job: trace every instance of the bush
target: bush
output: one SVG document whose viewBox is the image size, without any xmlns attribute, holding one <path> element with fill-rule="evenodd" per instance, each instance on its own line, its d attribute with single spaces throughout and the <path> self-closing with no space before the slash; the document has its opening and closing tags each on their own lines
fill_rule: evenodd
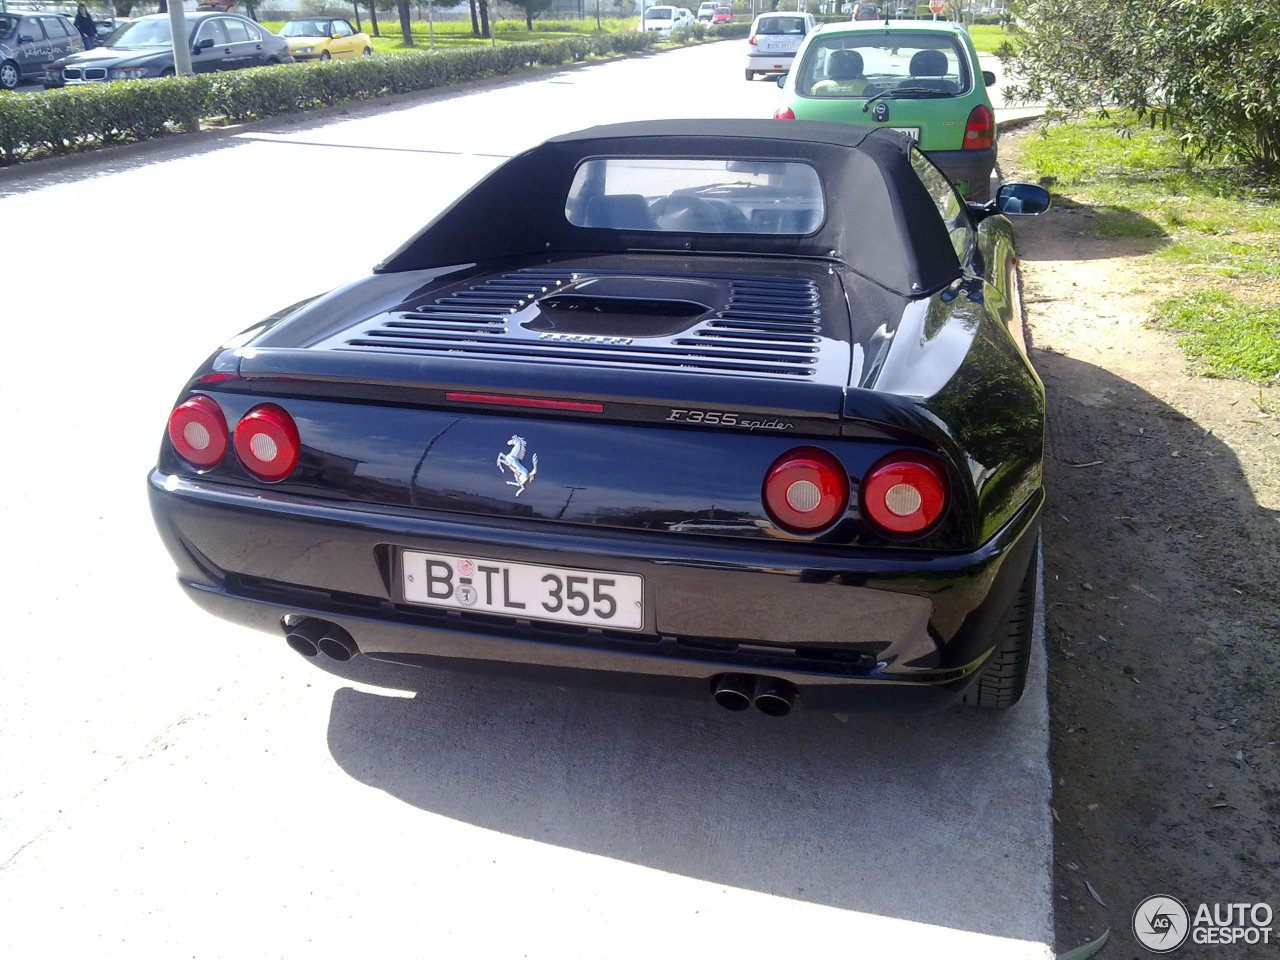
<svg viewBox="0 0 1280 960">
<path fill-rule="evenodd" d="M 318 108 L 330 104 L 422 90 L 487 77 L 505 75 L 540 66 L 555 66 L 590 58 L 642 51 L 657 41 L 655 34 L 634 31 L 494 46 L 476 46 L 436 52 L 416 51 L 359 58 L 188 76 L 111 82 L 30 93 L 0 94 L 0 165 L 114 143 L 141 141 L 198 127 L 201 120 L 239 122 Z"/>
<path fill-rule="evenodd" d="M 1072 116 L 1121 106 L 1175 131 L 1189 151 L 1200 156 L 1222 156 L 1245 162 L 1266 176 L 1280 181 L 1280 11 L 1272 4 L 1253 5 L 1214 0 L 1170 0 L 1157 8 L 1138 0 L 1116 0 L 1102 16 L 1093 6 L 1064 7 L 1056 0 L 1023 0 L 1019 5 L 1022 41 L 1017 51 L 1002 51 L 1018 81 L 1004 89 L 1008 99 L 1045 102 L 1054 114 Z"/>
</svg>

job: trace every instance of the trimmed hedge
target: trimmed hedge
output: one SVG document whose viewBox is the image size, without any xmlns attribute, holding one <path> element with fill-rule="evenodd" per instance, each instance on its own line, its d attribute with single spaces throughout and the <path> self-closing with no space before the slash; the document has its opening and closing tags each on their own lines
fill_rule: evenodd
<svg viewBox="0 0 1280 960">
<path fill-rule="evenodd" d="M 510 74 L 540 66 L 550 66 L 647 49 L 657 41 L 656 34 L 638 32 L 586 35 L 548 41 L 473 47 L 435 52 L 419 51 L 199 75 L 90 84 L 32 93 L 0 94 L 0 165 L 118 143 L 141 141 L 184 130 L 198 129 L 201 121 L 238 122 L 303 111 L 342 102 L 429 89 L 465 81 Z"/>
</svg>

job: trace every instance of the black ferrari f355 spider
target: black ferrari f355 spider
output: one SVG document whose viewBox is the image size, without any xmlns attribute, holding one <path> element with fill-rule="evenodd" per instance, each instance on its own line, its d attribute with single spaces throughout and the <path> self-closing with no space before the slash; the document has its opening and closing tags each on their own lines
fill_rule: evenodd
<svg viewBox="0 0 1280 960">
<path fill-rule="evenodd" d="M 1049 197 L 1040 187 L 1007 183 L 989 205 L 966 205 L 936 167 L 901 134 L 841 124 L 722 121 L 653 121 L 601 127 L 555 138 L 504 163 L 365 277 L 264 320 L 212 355 L 181 391 L 148 484 L 157 526 L 191 598 L 216 615 L 276 633 L 302 654 L 523 672 L 703 695 L 729 709 L 935 708 L 959 701 L 1004 708 L 1021 696 L 1030 654 L 1042 492 L 1043 389 L 1022 348 L 1018 279 L 1009 214 L 1041 213 Z"/>
</svg>

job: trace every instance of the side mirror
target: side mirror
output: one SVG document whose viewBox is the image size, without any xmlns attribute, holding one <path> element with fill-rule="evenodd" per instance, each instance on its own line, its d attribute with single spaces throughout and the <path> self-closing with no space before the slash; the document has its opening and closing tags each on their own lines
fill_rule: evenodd
<svg viewBox="0 0 1280 960">
<path fill-rule="evenodd" d="M 193 54 L 199 54 L 202 50 L 211 49 L 214 45 L 214 40 L 210 37 L 205 37 L 197 42 L 193 48 Z"/>
<path fill-rule="evenodd" d="M 784 86 L 787 78 L 787 74 L 781 74 L 776 77 L 775 83 L 780 89 Z"/>
<path fill-rule="evenodd" d="M 19 43 L 31 43 L 35 42 L 35 38 L 31 36 L 24 35 L 20 35 L 18 38 Z"/>
<path fill-rule="evenodd" d="M 1048 210 L 1051 204 L 1050 194 L 1044 188 L 1034 184 L 1016 183 L 1006 183 L 999 188 L 995 200 L 995 206 L 1000 213 L 1007 215 L 1038 215 Z"/>
<path fill-rule="evenodd" d="M 987 70 L 983 70 L 982 74 L 984 82 L 987 86 L 992 86 L 996 84 L 997 80 L 996 74 L 994 72 Z"/>
</svg>

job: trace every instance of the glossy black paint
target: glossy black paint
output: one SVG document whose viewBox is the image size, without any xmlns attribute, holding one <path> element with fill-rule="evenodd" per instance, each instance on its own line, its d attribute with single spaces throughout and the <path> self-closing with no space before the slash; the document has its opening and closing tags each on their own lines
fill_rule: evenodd
<svg viewBox="0 0 1280 960">
<path fill-rule="evenodd" d="M 282 635 L 280 618 L 321 617 L 344 627 L 366 655 L 409 663 L 520 664 L 592 677 L 646 676 L 701 696 L 724 673 L 765 674 L 795 684 L 801 705 L 824 710 L 864 706 L 935 707 L 954 701 L 985 664 L 1035 546 L 1042 493 L 1043 390 L 1022 349 L 1012 230 L 991 208 L 973 208 L 971 245 L 952 284 L 917 298 L 869 279 L 841 258 L 691 250 L 581 251 L 382 271 L 270 317 L 209 358 L 178 399 L 201 393 L 216 400 L 231 426 L 258 403 L 278 404 L 294 416 L 303 445 L 298 467 L 279 483 L 263 484 L 229 456 L 211 470 L 194 470 L 165 442 L 148 486 L 158 527 L 191 597 L 214 613 Z M 405 550 L 641 576 L 645 617 L 640 630 L 609 630 L 406 603 L 399 560 Z M 848 510 L 825 529 L 799 536 L 775 526 L 762 503 L 762 483 L 770 465 L 789 449 L 820 446 L 843 464 L 852 485 Z M 876 461 L 897 450 L 933 457 L 946 475 L 951 500 L 939 523 L 917 535 L 887 535 L 860 515 L 858 486 Z M 537 478 L 517 495 L 495 460 L 517 436 L 539 457 Z M 493 405 L 475 395 L 573 402 L 573 410 Z M 750 137 L 716 141 L 717 155 L 754 155 Z"/>
</svg>

